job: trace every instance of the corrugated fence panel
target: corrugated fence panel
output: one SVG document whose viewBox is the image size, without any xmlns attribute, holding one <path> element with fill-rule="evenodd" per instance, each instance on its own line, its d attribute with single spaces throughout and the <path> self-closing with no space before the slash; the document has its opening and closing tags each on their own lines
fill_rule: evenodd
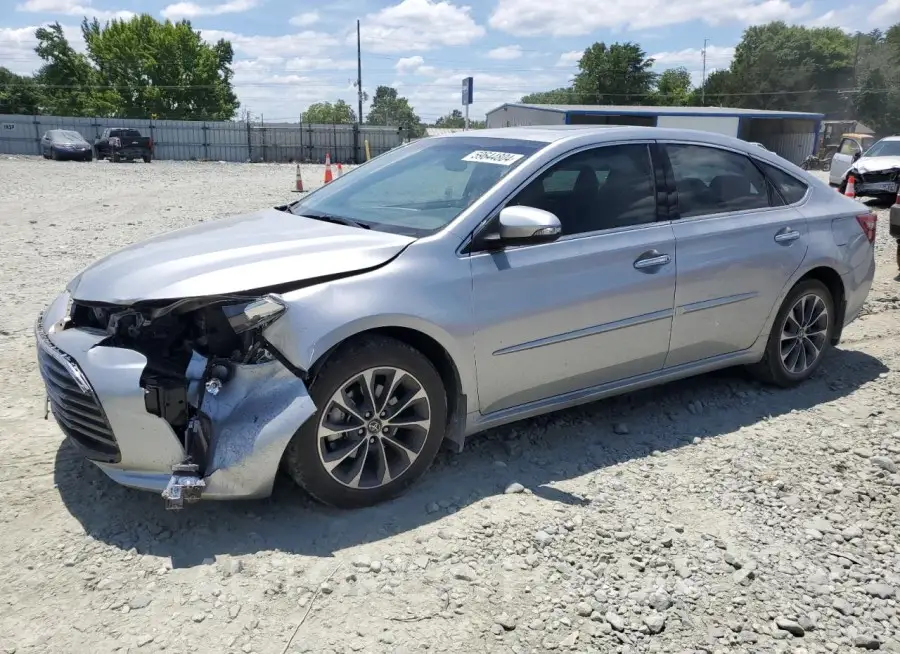
<svg viewBox="0 0 900 654">
<path fill-rule="evenodd" d="M 216 122 L 109 118 L 12 115 L 0 115 L 0 154 L 40 155 L 39 142 L 45 131 L 52 129 L 73 129 L 93 143 L 107 127 L 135 128 L 154 140 L 154 158 L 165 160 L 212 160 L 238 162 L 252 161 L 273 162 L 323 162 L 327 152 L 333 162 L 349 163 L 366 159 L 364 143 L 368 141 L 370 154 L 374 157 L 401 144 L 405 138 L 402 131 L 394 127 L 364 126 L 360 129 L 357 150 L 356 125 L 302 124 L 297 123 L 265 124 L 226 121 Z"/>
<path fill-rule="evenodd" d="M 205 123 L 194 121 L 185 121 L 163 120 L 154 122 L 154 149 L 156 158 L 161 159 L 184 160 L 199 160 L 207 158 L 207 152 L 205 136 L 203 127 Z"/>
<path fill-rule="evenodd" d="M 39 155 L 40 151 L 38 142 L 41 134 L 40 129 L 33 116 L 15 115 L 2 115 L 0 119 L 0 152 L 5 154 L 28 155 Z"/>
<path fill-rule="evenodd" d="M 248 129 L 246 123 L 208 123 L 207 136 L 209 158 L 218 161 L 247 161 L 249 157 Z"/>
</svg>

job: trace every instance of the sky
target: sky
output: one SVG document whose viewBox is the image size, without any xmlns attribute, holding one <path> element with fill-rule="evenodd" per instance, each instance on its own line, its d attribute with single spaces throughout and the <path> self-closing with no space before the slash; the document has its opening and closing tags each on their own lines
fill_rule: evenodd
<svg viewBox="0 0 900 654">
<path fill-rule="evenodd" d="M 698 83 L 702 74 L 702 49 L 707 38 L 707 72 L 727 66 L 746 26 L 777 20 L 803 25 L 837 27 L 853 32 L 887 27 L 900 21 L 900 0 L 666 0 L 293 0 L 205 0 L 169 2 L 154 0 L 0 0 L 0 65 L 24 75 L 35 71 L 41 63 L 33 51 L 35 27 L 58 21 L 76 49 L 84 50 L 79 27 L 82 17 L 110 20 L 147 12 L 159 19 L 188 19 L 207 41 L 228 38 L 235 48 L 234 81 L 241 108 L 258 121 L 295 121 L 311 102 L 345 100 L 356 108 L 356 19 L 361 22 L 363 88 L 371 95 L 378 85 L 391 85 L 407 98 L 422 119 L 429 122 L 461 106 L 461 82 L 466 75 L 474 78 L 474 101 L 469 116 L 482 120 L 486 111 L 531 92 L 566 86 L 577 70 L 577 61 L 582 51 L 594 42 L 637 41 L 656 62 L 656 71 L 684 65 Z"/>
</svg>

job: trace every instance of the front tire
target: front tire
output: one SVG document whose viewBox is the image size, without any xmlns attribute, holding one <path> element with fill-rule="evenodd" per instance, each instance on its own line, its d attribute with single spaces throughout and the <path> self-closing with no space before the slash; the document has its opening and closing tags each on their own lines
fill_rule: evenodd
<svg viewBox="0 0 900 654">
<path fill-rule="evenodd" d="M 762 381 L 786 388 L 795 386 L 812 376 L 820 365 L 831 343 L 836 318 L 833 299 L 829 290 L 821 281 L 810 279 L 799 283 L 789 292 L 777 314 L 770 333 L 763 359 L 750 370 Z"/>
<path fill-rule="evenodd" d="M 400 495 L 427 471 L 439 450 L 447 425 L 447 397 L 440 375 L 430 361 L 415 348 L 392 338 L 373 336 L 348 343 L 331 355 L 309 388 L 310 396 L 318 408 L 317 413 L 300 428 L 286 449 L 284 460 L 285 467 L 295 482 L 320 502 L 344 509 L 371 506 Z"/>
<path fill-rule="evenodd" d="M 900 270 L 900 241 L 898 241 L 897 244 L 897 254 L 896 252 L 898 270 Z"/>
</svg>

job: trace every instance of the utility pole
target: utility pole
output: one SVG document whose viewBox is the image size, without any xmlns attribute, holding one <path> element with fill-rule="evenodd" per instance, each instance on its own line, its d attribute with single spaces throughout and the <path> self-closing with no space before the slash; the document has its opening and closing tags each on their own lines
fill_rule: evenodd
<svg viewBox="0 0 900 654">
<path fill-rule="evenodd" d="M 704 39 L 704 43 L 702 51 L 702 69 L 701 92 L 701 106 L 705 106 L 705 91 L 706 73 L 707 51 L 707 46 L 709 39 Z"/>
<path fill-rule="evenodd" d="M 363 93 L 361 67 L 361 50 L 360 27 L 360 22 L 358 18 L 357 23 L 357 81 L 358 103 L 358 121 L 355 138 L 355 151 L 357 164 L 362 157 L 360 155 L 360 136 L 363 119 Z"/>
</svg>

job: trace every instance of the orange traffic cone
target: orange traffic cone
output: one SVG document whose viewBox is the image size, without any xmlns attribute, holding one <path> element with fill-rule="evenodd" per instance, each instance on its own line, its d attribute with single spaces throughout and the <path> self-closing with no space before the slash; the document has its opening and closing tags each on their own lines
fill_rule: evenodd
<svg viewBox="0 0 900 654">
<path fill-rule="evenodd" d="M 324 184 L 330 183 L 333 179 L 331 167 L 330 153 L 326 153 L 325 162 Z"/>
<path fill-rule="evenodd" d="M 855 177 L 852 174 L 848 176 L 848 178 L 846 185 L 845 194 L 846 197 L 854 198 L 856 197 L 855 188 Z"/>
<path fill-rule="evenodd" d="M 342 165 L 339 161 L 337 164 L 337 177 L 339 178 L 341 177 L 343 173 Z"/>
<path fill-rule="evenodd" d="M 297 164 L 296 169 L 295 192 L 303 193 L 304 191 L 301 173 L 301 169 L 299 164 Z"/>
</svg>

